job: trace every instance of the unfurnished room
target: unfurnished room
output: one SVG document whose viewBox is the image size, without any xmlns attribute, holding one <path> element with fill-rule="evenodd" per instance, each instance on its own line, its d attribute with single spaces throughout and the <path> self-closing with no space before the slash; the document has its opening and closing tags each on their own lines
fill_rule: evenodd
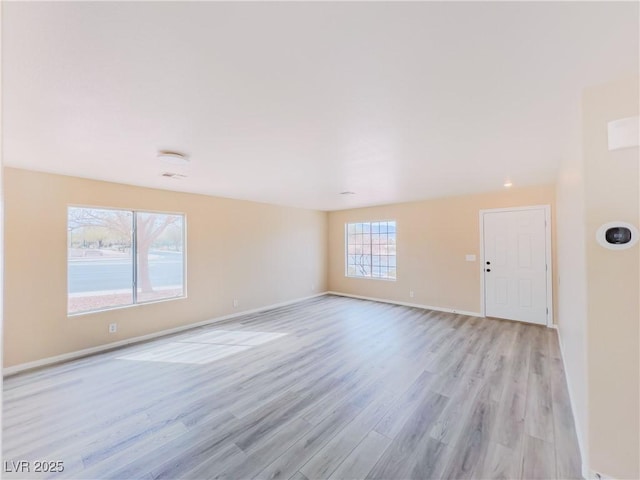
<svg viewBox="0 0 640 480">
<path fill-rule="evenodd" d="M 282 479 L 299 480 L 340 479 L 640 479 L 640 2 L 405 2 L 401 1 L 215 2 L 48 2 L 2 1 L 1 11 L 1 185 L 2 479 Z"/>
</svg>

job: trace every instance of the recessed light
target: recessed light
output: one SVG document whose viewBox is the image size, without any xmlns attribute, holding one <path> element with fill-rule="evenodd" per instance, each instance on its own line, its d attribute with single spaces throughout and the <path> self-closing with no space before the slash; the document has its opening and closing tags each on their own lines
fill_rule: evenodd
<svg viewBox="0 0 640 480">
<path fill-rule="evenodd" d="M 341 194 L 339 195 L 355 195 L 355 192 L 349 191 L 344 191 L 339 193 Z"/>
<path fill-rule="evenodd" d="M 178 165 L 186 165 L 189 163 L 189 159 L 187 155 L 174 151 L 162 150 L 157 153 L 158 159 L 171 164 Z"/>
<path fill-rule="evenodd" d="M 511 181 L 508 181 L 504 183 L 504 187 L 508 188 L 512 186 L 513 185 Z"/>
</svg>

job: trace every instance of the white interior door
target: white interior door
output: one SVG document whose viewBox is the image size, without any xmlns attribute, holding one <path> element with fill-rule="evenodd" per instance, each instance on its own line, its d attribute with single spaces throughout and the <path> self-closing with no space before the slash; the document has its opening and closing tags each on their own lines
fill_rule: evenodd
<svg viewBox="0 0 640 480">
<path fill-rule="evenodd" d="M 485 315 L 487 316 L 540 324 L 547 324 L 547 256 L 546 209 L 542 208 L 505 211 L 483 211 L 484 261 L 483 269 L 485 292 Z"/>
</svg>

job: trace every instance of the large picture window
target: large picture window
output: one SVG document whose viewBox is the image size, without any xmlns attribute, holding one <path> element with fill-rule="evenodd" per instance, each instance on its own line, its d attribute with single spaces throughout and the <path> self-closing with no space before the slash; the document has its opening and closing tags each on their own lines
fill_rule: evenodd
<svg viewBox="0 0 640 480">
<path fill-rule="evenodd" d="M 380 221 L 378 222 L 371 222 L 349 223 L 345 225 L 346 247 L 346 276 L 396 280 L 396 221 Z"/>
<path fill-rule="evenodd" d="M 185 234 L 185 215 L 83 207 L 68 207 L 68 314 L 75 314 L 184 296 Z"/>
</svg>

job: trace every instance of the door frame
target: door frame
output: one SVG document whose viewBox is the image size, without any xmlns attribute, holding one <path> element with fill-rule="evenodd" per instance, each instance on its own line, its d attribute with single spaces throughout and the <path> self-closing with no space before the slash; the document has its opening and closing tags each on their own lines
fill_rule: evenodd
<svg viewBox="0 0 640 480">
<path fill-rule="evenodd" d="M 546 273 L 546 301 L 547 305 L 546 326 L 550 328 L 554 326 L 553 307 L 552 243 L 551 228 L 551 207 L 548 205 L 538 205 L 519 207 L 500 208 L 492 209 L 483 209 L 479 210 L 480 241 L 480 297 L 481 312 L 482 317 L 486 317 L 485 302 L 485 281 L 484 274 L 485 262 L 484 239 L 484 214 L 487 213 L 534 210 L 543 209 L 545 213 L 545 261 L 547 266 Z"/>
</svg>

